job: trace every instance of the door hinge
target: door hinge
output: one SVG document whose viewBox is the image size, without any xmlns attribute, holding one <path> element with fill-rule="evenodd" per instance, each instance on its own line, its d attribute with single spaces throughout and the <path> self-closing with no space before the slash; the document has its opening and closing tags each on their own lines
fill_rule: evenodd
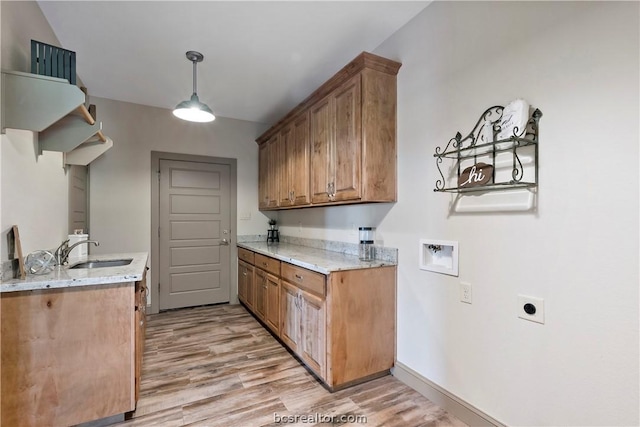
<svg viewBox="0 0 640 427">
<path fill-rule="evenodd" d="M 159 169 L 157 172 L 158 181 L 160 181 L 161 176 L 161 172 Z"/>
<path fill-rule="evenodd" d="M 160 228 L 159 226 L 157 232 L 158 230 L 158 237 L 160 237 Z"/>
</svg>

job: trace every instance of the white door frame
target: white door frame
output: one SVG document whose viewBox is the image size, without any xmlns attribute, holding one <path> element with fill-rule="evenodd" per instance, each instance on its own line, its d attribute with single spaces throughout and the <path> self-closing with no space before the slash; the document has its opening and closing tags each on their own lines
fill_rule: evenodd
<svg viewBox="0 0 640 427">
<path fill-rule="evenodd" d="M 159 174 L 161 160 L 175 160 L 229 165 L 230 169 L 230 225 L 231 229 L 230 238 L 230 287 L 229 304 L 237 304 L 237 245 L 237 159 L 175 153 L 151 151 L 151 266 L 149 283 L 151 299 L 151 307 L 150 314 L 159 313 L 159 276 L 160 242 L 158 231 L 160 223 L 159 212 L 160 195 Z"/>
</svg>

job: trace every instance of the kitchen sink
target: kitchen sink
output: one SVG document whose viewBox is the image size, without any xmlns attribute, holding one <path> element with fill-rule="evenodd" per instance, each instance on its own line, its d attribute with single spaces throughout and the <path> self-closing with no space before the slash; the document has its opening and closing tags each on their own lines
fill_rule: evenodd
<svg viewBox="0 0 640 427">
<path fill-rule="evenodd" d="M 133 261 L 132 257 L 127 259 L 102 260 L 89 261 L 78 263 L 68 268 L 72 269 L 86 269 L 97 268 L 112 267 L 129 265 Z"/>
</svg>

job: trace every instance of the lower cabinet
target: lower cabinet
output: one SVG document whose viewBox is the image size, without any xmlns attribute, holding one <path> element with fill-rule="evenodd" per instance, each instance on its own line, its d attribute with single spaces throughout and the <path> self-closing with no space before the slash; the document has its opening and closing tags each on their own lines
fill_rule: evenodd
<svg viewBox="0 0 640 427">
<path fill-rule="evenodd" d="M 274 333 L 278 334 L 280 329 L 280 279 L 272 274 L 267 273 L 266 278 L 266 283 L 267 287 L 266 294 L 265 321 L 267 325 Z"/>
<path fill-rule="evenodd" d="M 256 298 L 254 314 L 268 326 L 274 333 L 278 334 L 280 329 L 280 278 L 260 268 L 255 268 L 256 294 Z"/>
<path fill-rule="evenodd" d="M 253 309 L 255 299 L 254 297 L 255 293 L 254 278 L 254 267 L 246 262 L 238 260 L 238 299 L 247 306 Z"/>
<path fill-rule="evenodd" d="M 139 371 L 137 347 L 144 345 L 144 324 L 140 328 L 144 313 L 134 310 L 140 297 L 146 298 L 145 292 L 136 293 L 134 282 L 115 284 L 3 293 L 1 300 L 1 391 L 0 424 L 4 426 L 18 426 L 75 425 L 135 410 L 137 386 L 134 375 Z"/>
<path fill-rule="evenodd" d="M 281 293 L 282 311 L 282 319 L 280 335 L 281 340 L 295 353 L 299 356 L 314 373 L 321 378 L 325 377 L 326 338 L 325 333 L 325 299 L 309 293 L 286 281 L 282 281 Z"/>
<path fill-rule="evenodd" d="M 254 309 L 254 313 L 260 320 L 265 321 L 266 306 L 267 284 L 267 274 L 263 269 L 255 268 L 256 295 Z"/>
<path fill-rule="evenodd" d="M 255 254 L 256 301 L 253 308 L 240 298 L 247 308 L 287 346 L 312 371 L 333 391 L 387 374 L 395 361 L 396 267 L 391 266 L 354 270 L 338 271 L 325 275 L 274 259 L 266 260 L 262 254 Z M 279 273 L 275 275 L 276 263 Z"/>
<path fill-rule="evenodd" d="M 301 334 L 300 326 L 301 324 L 300 320 L 301 316 L 299 288 L 282 280 L 281 287 L 281 321 L 280 338 L 294 353 L 298 353 L 298 346 Z"/>
<path fill-rule="evenodd" d="M 143 357 L 145 344 L 146 328 L 146 313 L 147 297 L 146 274 L 146 267 L 142 280 L 135 283 L 135 353 L 135 400 L 137 404 L 139 397 Z"/>
<path fill-rule="evenodd" d="M 297 352 L 300 356 L 315 373 L 322 378 L 326 378 L 325 365 L 326 350 L 325 303 L 325 299 L 304 291 L 300 289 L 299 293 L 300 297 L 300 338 L 299 336 L 300 345 Z"/>
</svg>

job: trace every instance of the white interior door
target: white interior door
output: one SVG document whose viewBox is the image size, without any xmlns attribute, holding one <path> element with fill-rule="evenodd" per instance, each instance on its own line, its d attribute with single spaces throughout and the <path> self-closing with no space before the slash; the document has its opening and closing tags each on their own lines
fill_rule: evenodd
<svg viewBox="0 0 640 427">
<path fill-rule="evenodd" d="M 160 230 L 160 309 L 167 309 L 217 303 L 228 302 L 230 298 L 230 165 L 172 160 L 160 160 L 159 216 Z"/>
</svg>

